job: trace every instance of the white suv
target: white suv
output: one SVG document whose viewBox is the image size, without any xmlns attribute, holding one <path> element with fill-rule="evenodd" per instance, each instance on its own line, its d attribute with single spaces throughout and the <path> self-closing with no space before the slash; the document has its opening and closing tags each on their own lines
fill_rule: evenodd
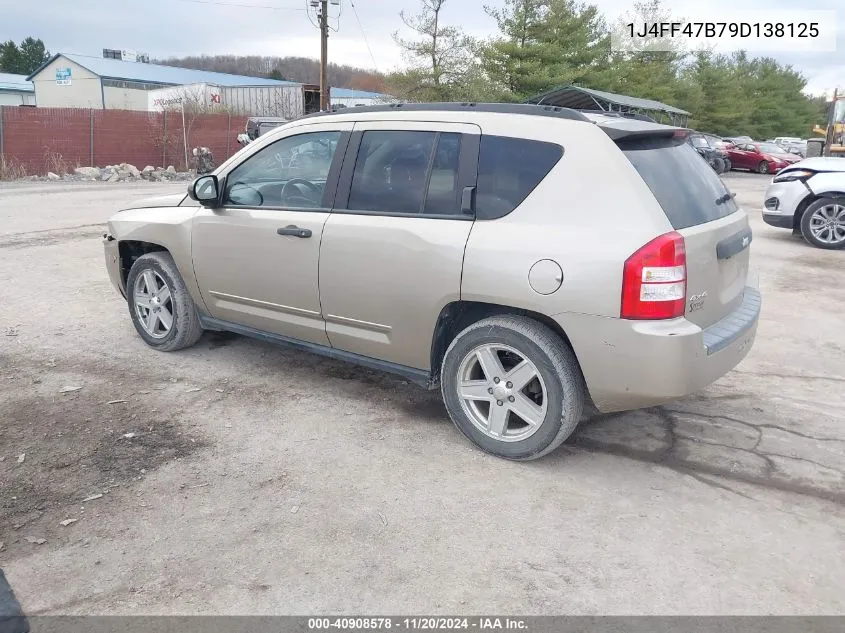
<svg viewBox="0 0 845 633">
<path fill-rule="evenodd" d="M 808 242 L 817 247 L 825 249 L 840 249 L 845 247 L 845 159 L 836 157 L 804 159 L 782 170 L 773 178 L 764 198 L 763 219 L 769 225 L 781 228 L 792 229 L 794 233 L 801 233 Z"/>
</svg>

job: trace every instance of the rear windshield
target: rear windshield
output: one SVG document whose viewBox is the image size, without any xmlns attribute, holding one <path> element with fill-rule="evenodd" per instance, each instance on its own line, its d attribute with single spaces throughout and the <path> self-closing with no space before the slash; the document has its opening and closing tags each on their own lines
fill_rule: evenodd
<svg viewBox="0 0 845 633">
<path fill-rule="evenodd" d="M 656 138 L 645 138 L 619 142 L 619 146 L 649 187 L 675 229 L 682 229 L 713 221 L 733 213 L 739 209 L 723 183 L 706 161 L 688 144 L 676 139 Z"/>
</svg>

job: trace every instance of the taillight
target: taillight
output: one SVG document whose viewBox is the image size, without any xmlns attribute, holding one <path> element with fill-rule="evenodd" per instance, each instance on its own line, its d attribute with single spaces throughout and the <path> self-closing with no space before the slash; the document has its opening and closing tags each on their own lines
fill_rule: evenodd
<svg viewBox="0 0 845 633">
<path fill-rule="evenodd" d="M 622 292 L 621 319 L 650 320 L 668 319 L 684 316 L 686 300 L 686 254 L 683 236 L 676 232 L 671 232 L 658 237 L 641 248 L 627 259 L 624 266 Z"/>
</svg>

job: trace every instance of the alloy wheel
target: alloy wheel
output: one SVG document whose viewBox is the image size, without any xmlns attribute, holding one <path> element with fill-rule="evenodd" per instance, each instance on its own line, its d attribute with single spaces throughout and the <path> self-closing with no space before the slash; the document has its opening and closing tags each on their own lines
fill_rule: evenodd
<svg viewBox="0 0 845 633">
<path fill-rule="evenodd" d="M 525 440 L 536 432 L 545 420 L 547 409 L 547 390 L 542 377 L 535 364 L 514 348 L 500 344 L 486 344 L 475 348 L 466 355 L 459 368 L 457 387 L 462 408 L 476 427 L 486 435 L 499 441 L 514 442 Z"/>
<path fill-rule="evenodd" d="M 162 276 L 153 270 L 147 268 L 135 279 L 133 298 L 136 314 L 141 325 L 145 332 L 154 338 L 163 338 L 168 335 L 173 325 L 173 304 L 170 290 Z"/>
<path fill-rule="evenodd" d="M 845 242 L 845 206 L 836 203 L 832 203 L 816 209 L 810 219 L 809 226 L 812 235 L 821 242 L 832 245 L 836 245 Z"/>
</svg>

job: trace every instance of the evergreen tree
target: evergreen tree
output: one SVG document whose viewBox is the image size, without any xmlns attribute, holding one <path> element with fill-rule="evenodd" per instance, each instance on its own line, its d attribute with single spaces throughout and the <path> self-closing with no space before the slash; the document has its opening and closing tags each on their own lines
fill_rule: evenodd
<svg viewBox="0 0 845 633">
<path fill-rule="evenodd" d="M 19 49 L 22 60 L 23 74 L 30 74 L 36 70 L 50 58 L 50 53 L 46 48 L 44 42 L 40 39 L 28 37 L 20 43 Z"/>
<path fill-rule="evenodd" d="M 28 37 L 18 46 L 12 39 L 0 45 L 0 72 L 29 75 L 41 66 L 50 56 L 42 40 Z"/>
<path fill-rule="evenodd" d="M 513 99 L 522 100 L 558 85 L 574 83 L 585 85 L 598 83 L 600 74 L 606 71 L 609 46 L 609 40 L 605 21 L 595 5 L 580 3 L 573 0 L 509 0 L 501 10 L 487 9 L 489 14 L 496 19 L 502 36 L 485 46 L 480 53 L 482 64 L 491 80 L 507 88 Z"/>
<path fill-rule="evenodd" d="M 729 57 L 701 52 L 696 54 L 694 61 L 684 72 L 684 77 L 699 90 L 700 98 L 699 102 L 692 104 L 686 99 L 685 108 L 694 113 L 689 126 L 724 136 L 730 136 L 744 134 L 749 122 L 749 109 L 743 86 L 740 82 Z"/>
<path fill-rule="evenodd" d="M 16 74 L 23 74 L 23 60 L 19 49 L 14 41 L 9 40 L 0 45 L 0 72 Z"/>
</svg>

